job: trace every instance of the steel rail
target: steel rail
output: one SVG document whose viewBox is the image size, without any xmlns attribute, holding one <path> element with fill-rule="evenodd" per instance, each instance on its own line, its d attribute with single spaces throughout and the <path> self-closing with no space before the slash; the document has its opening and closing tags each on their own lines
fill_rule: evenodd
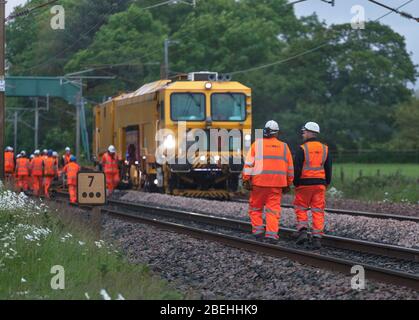
<svg viewBox="0 0 419 320">
<path fill-rule="evenodd" d="M 365 211 L 347 210 L 343 209 L 325 208 L 325 212 L 339 214 L 344 214 L 354 216 L 363 216 L 371 218 L 388 219 L 392 219 L 400 221 L 408 221 L 419 222 L 419 217 L 408 216 L 404 215 L 396 215 L 383 213 L 369 212 Z M 295 207 L 291 204 L 281 204 L 281 207 L 285 208 L 289 208 L 293 209 Z M 236 199 L 232 202 L 248 203 L 248 200 L 242 199 Z"/>
<path fill-rule="evenodd" d="M 167 208 L 135 203 L 129 203 L 117 200 L 108 200 L 109 204 L 152 214 L 156 214 L 168 217 L 175 217 L 186 220 L 204 223 L 219 227 L 224 227 L 244 232 L 251 233 L 251 224 L 245 221 L 234 219 L 192 212 L 176 209 Z M 346 238 L 332 235 L 325 235 L 322 239 L 323 244 L 329 247 L 354 251 L 395 258 L 415 261 L 419 261 L 419 250 L 411 248 L 407 248 L 393 245 L 385 244 L 362 240 Z M 281 227 L 278 235 L 291 239 L 297 230 L 289 228 Z"/>
<path fill-rule="evenodd" d="M 166 230 L 173 231 L 197 238 L 201 239 L 214 241 L 237 248 L 264 254 L 280 258 L 287 258 L 305 264 L 320 268 L 342 273 L 351 276 L 350 271 L 354 264 L 353 261 L 321 255 L 320 254 L 276 245 L 267 244 L 252 240 L 249 240 L 215 232 L 203 230 L 180 224 L 144 217 L 137 214 L 118 211 L 108 208 L 103 208 L 102 211 L 117 218 L 125 220 L 143 223 Z M 356 264 L 364 266 L 365 275 L 368 279 L 372 279 L 383 282 L 419 290 L 419 276 L 414 274 L 390 270 L 383 268 L 357 262 Z"/>
</svg>

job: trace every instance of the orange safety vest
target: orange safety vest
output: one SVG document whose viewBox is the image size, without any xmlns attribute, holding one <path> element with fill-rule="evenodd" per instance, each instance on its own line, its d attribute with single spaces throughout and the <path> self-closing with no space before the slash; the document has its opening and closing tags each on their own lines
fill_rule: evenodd
<svg viewBox="0 0 419 320">
<path fill-rule="evenodd" d="M 29 159 L 22 157 L 21 157 L 16 160 L 16 172 L 17 176 L 27 176 L 29 175 L 30 165 Z"/>
<path fill-rule="evenodd" d="M 67 184 L 70 185 L 76 185 L 77 183 L 77 174 L 80 170 L 80 169 L 79 165 L 75 162 L 69 162 L 63 169 L 63 173 L 64 171 L 67 175 Z"/>
<path fill-rule="evenodd" d="M 38 156 L 38 157 L 33 158 L 31 164 L 31 172 L 32 176 L 42 176 L 43 174 L 43 169 L 44 161 L 42 156 Z"/>
<path fill-rule="evenodd" d="M 4 169 L 6 173 L 13 173 L 15 168 L 14 161 L 14 153 L 10 151 L 6 151 L 4 154 Z"/>
<path fill-rule="evenodd" d="M 67 154 L 63 155 L 64 166 L 65 165 L 66 165 L 71 162 L 70 161 L 71 154 Z"/>
<path fill-rule="evenodd" d="M 56 162 L 55 159 L 51 157 L 47 157 L 44 161 L 44 175 L 47 176 L 55 176 L 57 173 L 57 168 L 55 162 Z"/>
<path fill-rule="evenodd" d="M 304 161 L 301 175 L 301 179 L 308 178 L 316 178 L 325 179 L 325 174 L 324 165 L 328 155 L 328 146 L 317 141 L 309 141 L 301 145 L 304 151 Z"/>
<path fill-rule="evenodd" d="M 110 153 L 105 153 L 102 158 L 102 163 L 103 169 L 105 174 L 115 174 L 119 173 L 118 162 L 118 158 L 116 154 L 114 157 L 113 157 L 108 154 Z"/>
<path fill-rule="evenodd" d="M 253 143 L 245 161 L 243 172 L 243 179 L 246 180 L 251 179 L 252 185 L 264 187 L 285 187 L 291 185 L 293 181 L 294 171 L 292 155 L 287 144 L 274 137 L 270 138 L 259 139 Z"/>
</svg>

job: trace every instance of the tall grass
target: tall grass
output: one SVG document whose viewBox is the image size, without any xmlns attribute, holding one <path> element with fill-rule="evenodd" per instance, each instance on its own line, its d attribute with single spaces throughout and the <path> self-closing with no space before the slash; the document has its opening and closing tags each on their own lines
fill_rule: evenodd
<svg viewBox="0 0 419 320">
<path fill-rule="evenodd" d="M 101 299 L 105 298 L 118 299 L 181 299 L 182 295 L 168 287 L 167 283 L 152 275 L 146 265 L 137 265 L 128 263 L 119 251 L 102 240 L 95 240 L 91 231 L 85 228 L 77 219 L 71 218 L 74 213 L 60 211 L 32 201 L 22 194 L 18 195 L 9 191 L 0 191 L 0 299 Z M 64 289 L 57 289 L 51 282 L 56 283 L 57 270 L 51 269 L 55 266 L 61 266 L 64 271 Z"/>
</svg>

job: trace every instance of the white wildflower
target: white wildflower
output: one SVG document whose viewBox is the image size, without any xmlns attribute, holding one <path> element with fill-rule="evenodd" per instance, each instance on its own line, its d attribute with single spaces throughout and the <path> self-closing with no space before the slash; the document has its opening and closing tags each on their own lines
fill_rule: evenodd
<svg viewBox="0 0 419 320">
<path fill-rule="evenodd" d="M 116 300 L 125 300 L 125 298 L 119 293 Z"/>
<path fill-rule="evenodd" d="M 100 292 L 100 293 L 102 296 L 104 300 L 111 300 L 111 298 L 108 294 L 105 289 L 102 289 Z"/>
<path fill-rule="evenodd" d="M 90 297 L 88 293 L 86 291 L 85 294 L 86 299 L 90 300 Z"/>
<path fill-rule="evenodd" d="M 78 241 L 79 245 L 81 246 L 85 245 L 85 242 L 81 241 Z"/>
<path fill-rule="evenodd" d="M 21 283 L 24 283 L 28 281 L 26 279 L 22 277 L 21 279 Z"/>
</svg>

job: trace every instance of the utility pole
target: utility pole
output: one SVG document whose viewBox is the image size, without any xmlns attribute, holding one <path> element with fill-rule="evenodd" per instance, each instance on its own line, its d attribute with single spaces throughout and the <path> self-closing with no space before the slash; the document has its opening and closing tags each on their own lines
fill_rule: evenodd
<svg viewBox="0 0 419 320">
<path fill-rule="evenodd" d="M 34 140 L 34 148 L 35 150 L 38 149 L 38 143 L 39 125 L 39 100 L 37 96 L 35 99 L 35 124 L 34 129 L 35 133 Z"/>
<path fill-rule="evenodd" d="M 169 45 L 170 41 L 169 39 L 165 39 L 164 42 L 164 73 L 165 79 L 169 79 L 169 60 L 168 53 L 169 55 L 168 49 L 169 51 Z"/>
<path fill-rule="evenodd" d="M 4 159 L 5 137 L 5 7 L 6 1 L 0 0 L 0 179 L 3 180 L 5 175 L 4 174 Z"/>
<path fill-rule="evenodd" d="M 16 154 L 17 152 L 17 134 L 18 118 L 18 111 L 15 111 L 14 114 L 14 150 Z"/>
</svg>

